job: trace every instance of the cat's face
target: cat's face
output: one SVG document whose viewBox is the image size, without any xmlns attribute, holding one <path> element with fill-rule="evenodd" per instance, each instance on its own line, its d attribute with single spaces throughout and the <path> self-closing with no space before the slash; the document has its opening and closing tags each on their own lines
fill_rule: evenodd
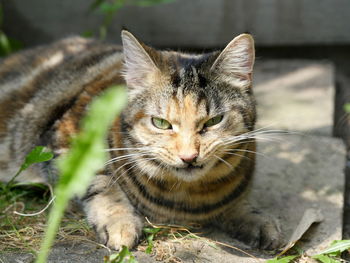
<svg viewBox="0 0 350 263">
<path fill-rule="evenodd" d="M 184 181 L 192 181 L 200 178 L 206 174 L 219 163 L 223 161 L 222 157 L 232 148 L 232 141 L 236 136 L 253 129 L 255 121 L 255 105 L 251 90 L 251 74 L 254 58 L 254 51 L 252 39 L 249 35 L 244 35 L 232 41 L 222 53 L 217 52 L 201 55 L 189 55 L 173 52 L 159 52 L 142 45 L 129 33 L 124 33 L 123 38 L 125 61 L 125 77 L 129 90 L 129 105 L 123 116 L 129 127 L 129 135 L 128 142 L 133 147 L 142 147 L 138 165 L 151 174 L 170 174 Z"/>
</svg>

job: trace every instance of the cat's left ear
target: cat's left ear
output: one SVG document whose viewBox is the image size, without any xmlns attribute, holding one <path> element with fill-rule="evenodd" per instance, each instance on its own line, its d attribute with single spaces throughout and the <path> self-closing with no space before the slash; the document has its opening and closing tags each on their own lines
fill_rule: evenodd
<svg viewBox="0 0 350 263">
<path fill-rule="evenodd" d="M 254 41 L 251 35 L 247 34 L 241 34 L 232 40 L 219 55 L 211 67 L 211 70 L 215 72 L 223 81 L 226 81 L 237 87 L 242 87 L 242 88 L 251 86 L 252 74 L 254 64 L 255 56 Z"/>
</svg>

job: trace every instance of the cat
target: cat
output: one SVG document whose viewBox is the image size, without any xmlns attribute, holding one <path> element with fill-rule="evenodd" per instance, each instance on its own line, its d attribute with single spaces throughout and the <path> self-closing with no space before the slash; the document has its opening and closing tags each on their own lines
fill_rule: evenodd
<svg viewBox="0 0 350 263">
<path fill-rule="evenodd" d="M 79 122 L 92 100 L 112 84 L 126 84 L 128 91 L 128 105 L 109 131 L 108 142 L 110 159 L 103 172 L 97 174 L 82 201 L 88 221 L 95 230 L 100 241 L 111 248 L 118 249 L 123 245 L 132 247 L 136 245 L 141 234 L 145 215 L 153 222 L 182 224 L 195 223 L 217 226 L 227 233 L 253 247 L 264 249 L 276 249 L 280 244 L 280 230 L 276 220 L 256 209 L 248 202 L 246 197 L 253 175 L 255 159 L 255 147 L 254 128 L 256 120 L 255 102 L 252 87 L 252 74 L 255 55 L 253 37 L 248 34 L 242 34 L 233 39 L 223 50 L 200 54 L 190 54 L 171 51 L 160 51 L 150 47 L 139 41 L 129 32 L 124 30 L 122 34 L 123 51 L 118 46 L 78 37 L 70 37 L 46 46 L 42 46 L 15 54 L 1 61 L 0 70 L 0 178 L 6 182 L 15 173 L 28 152 L 36 145 L 43 145 L 52 150 L 56 157 L 68 151 L 70 139 L 79 131 Z M 57 173 L 51 161 L 33 166 L 19 177 L 19 181 L 55 182 Z"/>
</svg>

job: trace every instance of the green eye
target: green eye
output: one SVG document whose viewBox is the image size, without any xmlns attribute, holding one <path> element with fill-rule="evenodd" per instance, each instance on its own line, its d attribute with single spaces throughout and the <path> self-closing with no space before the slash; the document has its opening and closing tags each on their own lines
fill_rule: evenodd
<svg viewBox="0 0 350 263">
<path fill-rule="evenodd" d="M 160 129 L 164 129 L 164 130 L 168 129 L 172 129 L 172 126 L 167 120 L 155 117 L 152 117 L 152 122 L 154 126 Z"/>
<path fill-rule="evenodd" d="M 208 120 L 204 125 L 206 127 L 210 127 L 215 125 L 221 122 L 223 118 L 223 115 L 220 115 L 216 116 Z"/>
</svg>

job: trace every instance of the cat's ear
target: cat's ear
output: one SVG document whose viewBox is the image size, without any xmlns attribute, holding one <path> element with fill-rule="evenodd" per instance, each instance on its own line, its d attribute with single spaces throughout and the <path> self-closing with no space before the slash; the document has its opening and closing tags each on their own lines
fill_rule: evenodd
<svg viewBox="0 0 350 263">
<path fill-rule="evenodd" d="M 145 79 L 148 74 L 158 72 L 159 70 L 150 56 L 142 45 L 129 31 L 123 30 L 121 34 L 123 46 L 124 62 L 124 68 L 123 73 L 125 80 L 129 87 L 138 87 L 144 85 Z"/>
<path fill-rule="evenodd" d="M 232 40 L 219 55 L 211 67 L 212 71 L 225 81 L 229 82 L 236 86 L 241 87 L 247 87 L 251 85 L 253 67 L 255 58 L 254 41 L 251 35 L 247 34 L 241 34 Z"/>
</svg>

